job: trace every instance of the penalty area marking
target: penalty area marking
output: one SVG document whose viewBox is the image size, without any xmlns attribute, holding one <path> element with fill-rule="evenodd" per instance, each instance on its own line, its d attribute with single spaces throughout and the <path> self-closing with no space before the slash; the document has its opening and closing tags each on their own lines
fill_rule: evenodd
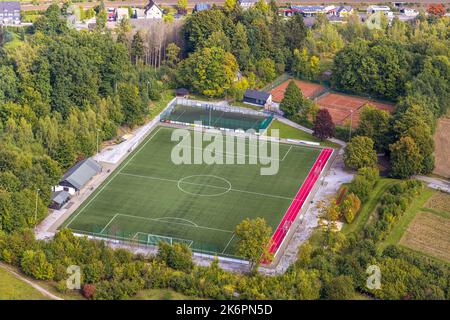
<svg viewBox="0 0 450 320">
<path fill-rule="evenodd" d="M 214 231 L 229 233 L 234 233 L 234 231 L 227 230 L 209 227 L 203 226 L 198 225 L 194 226 L 192 221 L 187 220 L 185 220 L 190 222 L 190 224 L 175 222 L 160 220 L 161 219 L 165 219 L 165 217 L 161 218 L 151 218 L 139 216 L 135 216 L 126 214 L 119 213 L 115 216 L 122 216 L 136 219 L 140 219 L 150 221 L 162 222 L 164 223 L 176 225 L 180 225 L 187 226 L 192 228 L 196 228 L 209 230 Z"/>
<path fill-rule="evenodd" d="M 221 254 L 224 254 L 226 250 L 234 238 L 235 237 L 235 233 L 233 233 L 232 237 L 230 239 L 224 249 Z"/>
</svg>

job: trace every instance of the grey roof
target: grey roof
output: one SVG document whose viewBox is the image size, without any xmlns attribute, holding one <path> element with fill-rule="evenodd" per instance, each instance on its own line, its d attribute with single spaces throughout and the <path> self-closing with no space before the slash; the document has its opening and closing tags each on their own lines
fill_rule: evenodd
<svg viewBox="0 0 450 320">
<path fill-rule="evenodd" d="M 195 11 L 202 11 L 207 10 L 211 8 L 211 5 L 208 3 L 199 3 L 195 4 L 195 8 L 194 6 Z"/>
<path fill-rule="evenodd" d="M 99 163 L 98 163 L 91 158 L 87 158 L 79 162 L 67 171 L 63 176 L 62 181 L 66 181 L 76 188 L 81 189 L 92 177 L 101 172 L 102 168 Z"/>
<path fill-rule="evenodd" d="M 268 93 L 263 91 L 253 90 L 249 90 L 249 89 L 245 91 L 244 96 L 244 97 L 252 99 L 261 100 L 265 101 L 270 97 L 270 93 Z"/>
<path fill-rule="evenodd" d="M 16 2 L 9 1 L 11 2 L 0 2 L 0 11 L 6 11 L 4 10 L 10 11 L 19 10 L 21 9 L 20 2 L 16 1 Z"/>
<path fill-rule="evenodd" d="M 163 12 L 162 8 L 158 5 L 152 0 L 149 0 L 148 4 L 144 7 L 144 12 L 147 13 L 147 11 L 151 9 L 154 5 L 155 6 L 162 12 Z"/>
<path fill-rule="evenodd" d="M 70 195 L 68 192 L 64 191 L 59 191 L 52 194 L 52 201 L 60 205 L 65 203 L 69 198 L 70 200 Z"/>
<path fill-rule="evenodd" d="M 343 5 L 341 6 L 337 9 L 337 12 L 339 12 L 343 10 L 344 9 L 348 11 L 351 11 L 352 9 L 352 7 L 350 6 Z"/>
</svg>

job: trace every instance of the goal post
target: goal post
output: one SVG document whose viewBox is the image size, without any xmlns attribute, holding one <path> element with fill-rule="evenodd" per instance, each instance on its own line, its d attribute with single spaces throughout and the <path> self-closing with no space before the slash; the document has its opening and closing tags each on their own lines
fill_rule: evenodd
<svg viewBox="0 0 450 320">
<path fill-rule="evenodd" d="M 171 245 L 173 244 L 173 239 L 172 237 L 164 236 L 153 234 L 148 234 L 147 237 L 147 244 L 150 245 L 157 245 L 161 242 L 165 242 Z"/>
<path fill-rule="evenodd" d="M 192 240 L 184 239 L 173 237 L 160 235 L 156 234 L 152 234 L 148 233 L 138 232 L 133 238 L 135 239 L 140 243 L 147 245 L 157 246 L 160 242 L 164 242 L 169 244 L 172 245 L 176 243 L 183 243 L 190 247 L 193 245 L 194 241 Z"/>
</svg>

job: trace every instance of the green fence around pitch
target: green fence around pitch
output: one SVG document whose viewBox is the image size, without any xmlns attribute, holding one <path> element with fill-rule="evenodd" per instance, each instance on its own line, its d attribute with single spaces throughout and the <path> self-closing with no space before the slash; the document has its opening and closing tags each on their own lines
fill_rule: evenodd
<svg viewBox="0 0 450 320">
<path fill-rule="evenodd" d="M 175 105 L 175 106 L 166 110 L 166 112 L 161 115 L 161 121 L 164 122 L 193 124 L 199 122 L 204 126 L 209 127 L 230 129 L 235 130 L 239 129 L 246 130 L 252 129 L 257 130 L 263 130 L 267 128 L 272 120 L 272 116 L 259 113 L 260 114 L 231 111 L 227 111 L 226 108 L 203 107 L 180 105 Z"/>
</svg>

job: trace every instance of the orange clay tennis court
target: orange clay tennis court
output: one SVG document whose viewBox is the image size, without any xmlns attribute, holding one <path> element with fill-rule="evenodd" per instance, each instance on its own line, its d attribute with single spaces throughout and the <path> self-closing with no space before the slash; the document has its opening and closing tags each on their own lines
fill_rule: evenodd
<svg viewBox="0 0 450 320">
<path fill-rule="evenodd" d="M 293 80 L 297 86 L 302 92 L 303 95 L 308 98 L 313 99 L 328 89 L 324 86 L 319 84 L 298 80 L 291 79 L 284 82 L 278 86 L 271 90 L 272 98 L 273 101 L 278 103 L 281 102 L 284 97 L 285 92 L 288 85 Z"/>
<path fill-rule="evenodd" d="M 360 115 L 364 106 L 369 104 L 379 109 L 391 112 L 394 110 L 394 105 L 389 103 L 382 103 L 366 98 L 348 95 L 333 93 L 329 93 L 322 96 L 316 101 L 320 108 L 324 108 L 328 110 L 334 123 L 338 125 L 346 124 L 350 121 L 350 117 L 353 111 L 352 120 L 352 127 L 357 127 L 359 122 Z"/>
</svg>

